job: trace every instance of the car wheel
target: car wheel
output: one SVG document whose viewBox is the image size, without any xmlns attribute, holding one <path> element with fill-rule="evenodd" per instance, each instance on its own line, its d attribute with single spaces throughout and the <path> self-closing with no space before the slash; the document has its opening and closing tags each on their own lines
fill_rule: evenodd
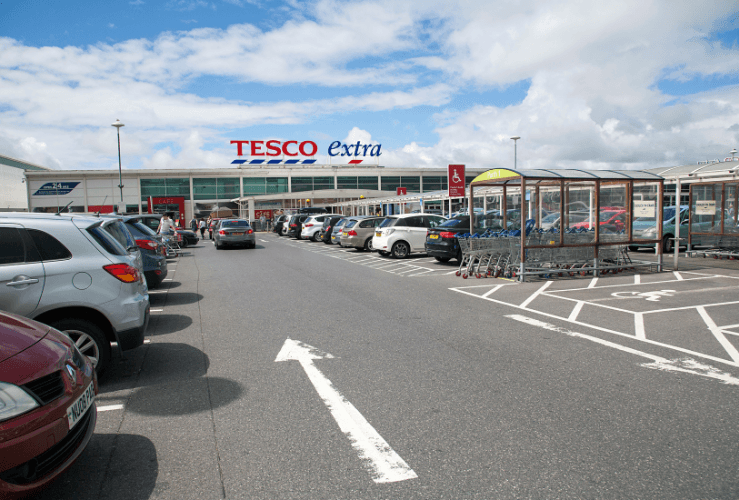
<svg viewBox="0 0 739 500">
<path fill-rule="evenodd" d="M 391 253 L 394 258 L 401 259 L 407 257 L 410 252 L 410 249 L 407 243 L 400 241 L 394 244 L 392 248 Z"/>
<path fill-rule="evenodd" d="M 673 244 L 672 235 L 665 235 L 663 239 L 663 253 L 671 253 L 673 250 Z"/>
<path fill-rule="evenodd" d="M 317 230 L 313 235 L 312 237 L 312 241 L 316 242 L 320 241 L 320 234 Z"/>
<path fill-rule="evenodd" d="M 433 258 L 439 262 L 445 263 L 449 261 L 451 259 L 448 257 L 442 257 L 436 256 Z"/>
<path fill-rule="evenodd" d="M 188 241 L 185 239 L 184 238 L 181 244 L 181 247 L 184 248 L 188 247 L 189 245 Z"/>
<path fill-rule="evenodd" d="M 214 241 L 214 245 L 217 250 L 219 250 L 223 247 L 216 241 Z"/>
<path fill-rule="evenodd" d="M 373 238 L 371 237 L 365 241 L 363 249 L 366 251 L 370 251 L 370 252 L 374 250 L 372 242 Z"/>
<path fill-rule="evenodd" d="M 111 347 L 109 342 L 100 328 L 96 325 L 88 321 L 79 319 L 69 318 L 50 323 L 50 326 L 66 333 L 73 341 L 81 352 L 90 359 L 98 374 L 100 374 L 108 367 L 111 356 Z"/>
</svg>

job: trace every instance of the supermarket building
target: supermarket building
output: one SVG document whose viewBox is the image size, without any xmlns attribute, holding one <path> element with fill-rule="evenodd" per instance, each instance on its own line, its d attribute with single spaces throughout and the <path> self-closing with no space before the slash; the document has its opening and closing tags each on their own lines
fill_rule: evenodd
<svg viewBox="0 0 739 500">
<path fill-rule="evenodd" d="M 283 161 L 278 164 L 252 164 L 244 162 L 228 168 L 212 169 L 151 169 L 122 170 L 122 190 L 119 186 L 119 172 L 115 170 L 67 170 L 25 171 L 29 211 L 40 212 L 54 212 L 70 204 L 69 210 L 76 212 L 100 211 L 110 212 L 116 209 L 121 213 L 147 213 L 152 201 L 152 213 L 170 212 L 180 219 L 204 218 L 216 207 L 228 207 L 241 216 L 252 220 L 263 210 L 295 210 L 309 205 L 315 207 L 320 206 L 345 213 L 351 210 L 343 204 L 362 198 L 379 198 L 397 194 L 397 188 L 404 188 L 408 194 L 447 190 L 447 170 L 438 168 L 390 168 L 377 165 L 335 164 L 291 164 Z M 468 169 L 465 177 L 467 184 L 486 169 Z"/>
</svg>

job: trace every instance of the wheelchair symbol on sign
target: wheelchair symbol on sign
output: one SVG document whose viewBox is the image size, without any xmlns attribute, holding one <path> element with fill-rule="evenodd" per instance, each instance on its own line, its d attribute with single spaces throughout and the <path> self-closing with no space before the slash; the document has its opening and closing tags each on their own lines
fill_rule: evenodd
<svg viewBox="0 0 739 500">
<path fill-rule="evenodd" d="M 660 297 L 671 297 L 677 291 L 673 290 L 660 290 L 662 291 L 642 292 L 618 292 L 610 294 L 615 297 L 623 299 L 630 298 L 643 298 L 648 301 L 652 301 L 655 302 L 660 301 Z"/>
<path fill-rule="evenodd" d="M 457 171 L 455 169 L 454 174 L 452 180 L 455 184 L 462 182 L 460 177 L 459 176 Z"/>
</svg>

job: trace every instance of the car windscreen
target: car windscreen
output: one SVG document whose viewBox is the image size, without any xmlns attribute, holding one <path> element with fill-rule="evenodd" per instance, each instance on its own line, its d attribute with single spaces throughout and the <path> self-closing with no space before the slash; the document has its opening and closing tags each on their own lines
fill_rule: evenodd
<svg viewBox="0 0 739 500">
<path fill-rule="evenodd" d="M 393 218 L 386 218 L 380 225 L 379 227 L 383 228 L 385 227 L 389 227 L 393 226 L 397 219 Z"/>
<path fill-rule="evenodd" d="M 249 225 L 247 221 L 243 220 L 225 220 L 223 221 L 222 221 L 220 226 L 221 228 L 232 227 L 248 227 Z"/>
<path fill-rule="evenodd" d="M 445 221 L 437 227 L 448 227 L 446 228 L 466 226 L 469 227 L 469 217 L 465 217 L 461 218 L 450 219 Z"/>
<path fill-rule="evenodd" d="M 344 228 L 346 228 L 346 229 L 354 227 L 357 223 L 359 221 L 353 220 L 352 220 L 345 224 Z"/>
</svg>

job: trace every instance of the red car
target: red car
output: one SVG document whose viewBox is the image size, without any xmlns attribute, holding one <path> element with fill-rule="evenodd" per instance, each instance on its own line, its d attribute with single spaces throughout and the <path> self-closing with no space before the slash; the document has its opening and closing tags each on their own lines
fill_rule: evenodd
<svg viewBox="0 0 739 500">
<path fill-rule="evenodd" d="M 608 225 L 615 228 L 617 230 L 623 230 L 625 226 L 626 216 L 626 210 L 622 209 L 615 209 L 611 210 L 609 206 L 609 209 L 605 209 L 600 212 L 600 225 L 603 226 Z M 587 221 L 584 221 L 570 226 L 573 228 L 582 228 L 589 229 L 591 224 Z"/>
<path fill-rule="evenodd" d="M 88 444 L 95 428 L 97 412 L 94 400 L 98 390 L 96 375 L 90 360 L 81 354 L 69 337 L 59 331 L 37 322 L 0 311 L 0 499 L 24 496 L 45 486 L 71 466 Z"/>
</svg>

